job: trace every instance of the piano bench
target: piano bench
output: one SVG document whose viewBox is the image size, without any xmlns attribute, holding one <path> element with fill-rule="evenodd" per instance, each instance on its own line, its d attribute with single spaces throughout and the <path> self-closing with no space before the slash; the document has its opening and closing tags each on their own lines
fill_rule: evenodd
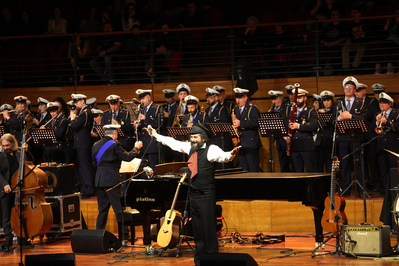
<svg viewBox="0 0 399 266">
<path fill-rule="evenodd" d="M 130 241 L 132 245 L 134 245 L 135 239 L 135 227 L 136 225 L 140 225 L 142 224 L 141 219 L 141 214 L 135 209 L 131 209 L 127 210 L 123 210 L 123 211 L 118 213 L 117 216 L 118 214 L 117 220 L 121 222 L 118 222 L 118 229 L 119 227 L 121 231 L 122 229 L 122 218 L 124 226 L 126 226 L 130 227 L 130 237 L 131 237 Z M 123 232 L 119 232 L 119 238 L 121 238 Z"/>
</svg>

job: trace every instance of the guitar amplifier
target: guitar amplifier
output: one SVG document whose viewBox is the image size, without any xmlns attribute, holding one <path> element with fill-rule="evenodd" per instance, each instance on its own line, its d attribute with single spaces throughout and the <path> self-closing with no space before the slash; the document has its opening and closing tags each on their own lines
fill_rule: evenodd
<svg viewBox="0 0 399 266">
<path fill-rule="evenodd" d="M 46 196 L 55 195 L 53 196 L 64 195 L 68 195 L 74 193 L 76 181 L 75 178 L 75 169 L 74 164 L 62 164 L 64 165 L 50 166 L 39 166 L 39 168 L 45 172 L 48 177 L 48 185 L 44 192 Z"/>
<path fill-rule="evenodd" d="M 344 253 L 362 256 L 375 256 L 379 257 L 388 255 L 392 253 L 392 249 L 390 243 L 390 227 L 387 225 L 379 226 L 361 225 L 357 226 L 349 225 L 344 225 L 343 230 L 343 249 Z"/>
</svg>

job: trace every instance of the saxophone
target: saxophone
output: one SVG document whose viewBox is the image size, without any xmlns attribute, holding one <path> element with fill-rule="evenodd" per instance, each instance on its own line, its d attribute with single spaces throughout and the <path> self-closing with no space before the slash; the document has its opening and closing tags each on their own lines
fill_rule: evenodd
<svg viewBox="0 0 399 266">
<path fill-rule="evenodd" d="M 234 127 L 234 124 L 233 127 L 233 128 L 235 132 L 238 137 L 232 137 L 232 142 L 234 146 L 235 147 L 239 145 L 240 141 L 240 133 L 238 128 Z M 235 120 L 237 120 L 236 116 L 234 112 L 237 107 L 237 105 L 232 109 L 231 116 L 233 124 Z"/>
<path fill-rule="evenodd" d="M 190 127 L 191 128 L 193 124 L 191 121 L 192 119 L 192 115 L 190 114 L 189 120 L 187 122 L 187 127 Z"/>
<path fill-rule="evenodd" d="M 176 113 L 174 117 L 174 118 L 173 122 L 172 127 L 181 127 L 180 123 L 180 119 L 179 115 L 181 114 L 181 108 L 182 102 L 181 100 L 177 108 Z"/>
</svg>

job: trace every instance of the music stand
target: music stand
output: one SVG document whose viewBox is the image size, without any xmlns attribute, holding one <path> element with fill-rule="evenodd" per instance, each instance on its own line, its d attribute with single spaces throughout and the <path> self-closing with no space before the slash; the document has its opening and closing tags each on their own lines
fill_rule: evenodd
<svg viewBox="0 0 399 266">
<path fill-rule="evenodd" d="M 100 138 L 103 138 L 105 135 L 104 125 L 94 125 L 94 127 L 96 130 Z M 126 137 L 121 129 L 122 128 L 119 128 L 117 129 L 118 133 L 118 138 L 126 138 Z"/>
<path fill-rule="evenodd" d="M 185 140 L 187 135 L 188 135 L 188 132 L 191 131 L 191 127 L 167 127 L 167 132 L 168 136 L 172 137 L 177 140 Z"/>
<path fill-rule="evenodd" d="M 0 126 L 0 137 L 1 137 L 5 134 L 4 127 L 5 126 Z"/>
<path fill-rule="evenodd" d="M 54 129 L 52 128 L 45 128 L 43 129 L 33 129 L 30 133 L 31 138 L 32 136 L 33 141 L 33 145 L 39 147 L 37 146 L 42 146 L 44 150 L 43 160 L 44 159 L 46 159 L 46 161 L 48 161 L 48 157 L 46 158 L 44 157 L 49 155 L 47 153 L 47 148 L 45 147 L 52 146 L 58 146 L 59 144 L 56 138 Z"/>
<path fill-rule="evenodd" d="M 323 129 L 332 125 L 332 123 L 331 119 L 333 114 L 331 113 L 318 113 L 318 120 L 319 126 Z"/>
<path fill-rule="evenodd" d="M 66 140 L 70 142 L 72 142 L 74 139 L 75 135 L 73 130 L 69 127 L 67 130 L 66 135 Z"/>
<path fill-rule="evenodd" d="M 277 118 L 269 119 L 260 118 L 256 121 L 258 121 L 259 129 L 262 137 L 266 137 L 270 138 L 270 158 L 269 163 L 270 161 L 271 172 L 275 172 L 275 163 L 274 156 L 275 158 L 274 149 L 274 142 L 275 138 L 280 138 L 286 136 L 288 136 L 288 130 L 285 123 L 283 118 L 279 117 L 281 118 Z"/>
<path fill-rule="evenodd" d="M 222 142 L 222 146 L 221 148 L 224 152 L 224 141 L 225 137 L 227 137 L 231 139 L 240 137 L 238 135 L 232 124 L 228 123 L 207 123 L 206 126 L 210 132 L 211 138 L 220 138 Z M 222 167 L 224 170 L 224 162 L 222 162 Z"/>
<path fill-rule="evenodd" d="M 367 133 L 368 131 L 367 127 L 363 119 L 347 119 L 349 120 L 337 121 L 337 127 L 339 135 L 351 135 L 352 137 L 353 152 L 343 157 L 341 160 L 346 159 L 350 155 L 356 150 L 355 143 L 355 135 L 361 135 Z M 353 155 L 354 175 L 354 179 L 346 189 L 341 193 L 344 194 L 353 184 L 357 184 L 363 192 L 365 192 L 365 190 L 361 184 L 360 184 L 356 175 L 356 157 L 357 156 Z M 360 156 L 362 173 L 363 177 L 363 184 L 365 184 L 364 175 L 364 160 L 363 158 L 364 150 L 362 147 Z M 355 196 L 357 193 L 357 188 L 355 185 Z"/>
</svg>

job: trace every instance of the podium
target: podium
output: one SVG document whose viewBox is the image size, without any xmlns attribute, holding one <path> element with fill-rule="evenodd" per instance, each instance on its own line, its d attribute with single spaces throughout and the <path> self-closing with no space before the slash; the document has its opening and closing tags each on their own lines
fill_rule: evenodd
<svg viewBox="0 0 399 266">
<path fill-rule="evenodd" d="M 277 113 L 280 117 L 278 118 L 274 118 L 276 113 L 266 113 L 264 114 L 270 114 L 270 116 L 271 117 L 263 116 L 267 118 L 260 118 L 257 120 L 258 122 L 260 132 L 262 137 L 266 137 L 270 138 L 270 157 L 269 161 L 271 170 L 271 172 L 275 172 L 275 163 L 274 142 L 275 138 L 281 138 L 285 136 L 288 136 L 288 130 L 285 123 L 284 119 L 280 116 L 280 113 Z"/>
<path fill-rule="evenodd" d="M 96 130 L 100 138 L 104 138 L 105 134 L 104 125 L 94 125 L 94 127 Z M 126 137 L 120 127 L 118 130 L 117 128 L 118 134 L 118 138 L 126 138 Z"/>
</svg>

